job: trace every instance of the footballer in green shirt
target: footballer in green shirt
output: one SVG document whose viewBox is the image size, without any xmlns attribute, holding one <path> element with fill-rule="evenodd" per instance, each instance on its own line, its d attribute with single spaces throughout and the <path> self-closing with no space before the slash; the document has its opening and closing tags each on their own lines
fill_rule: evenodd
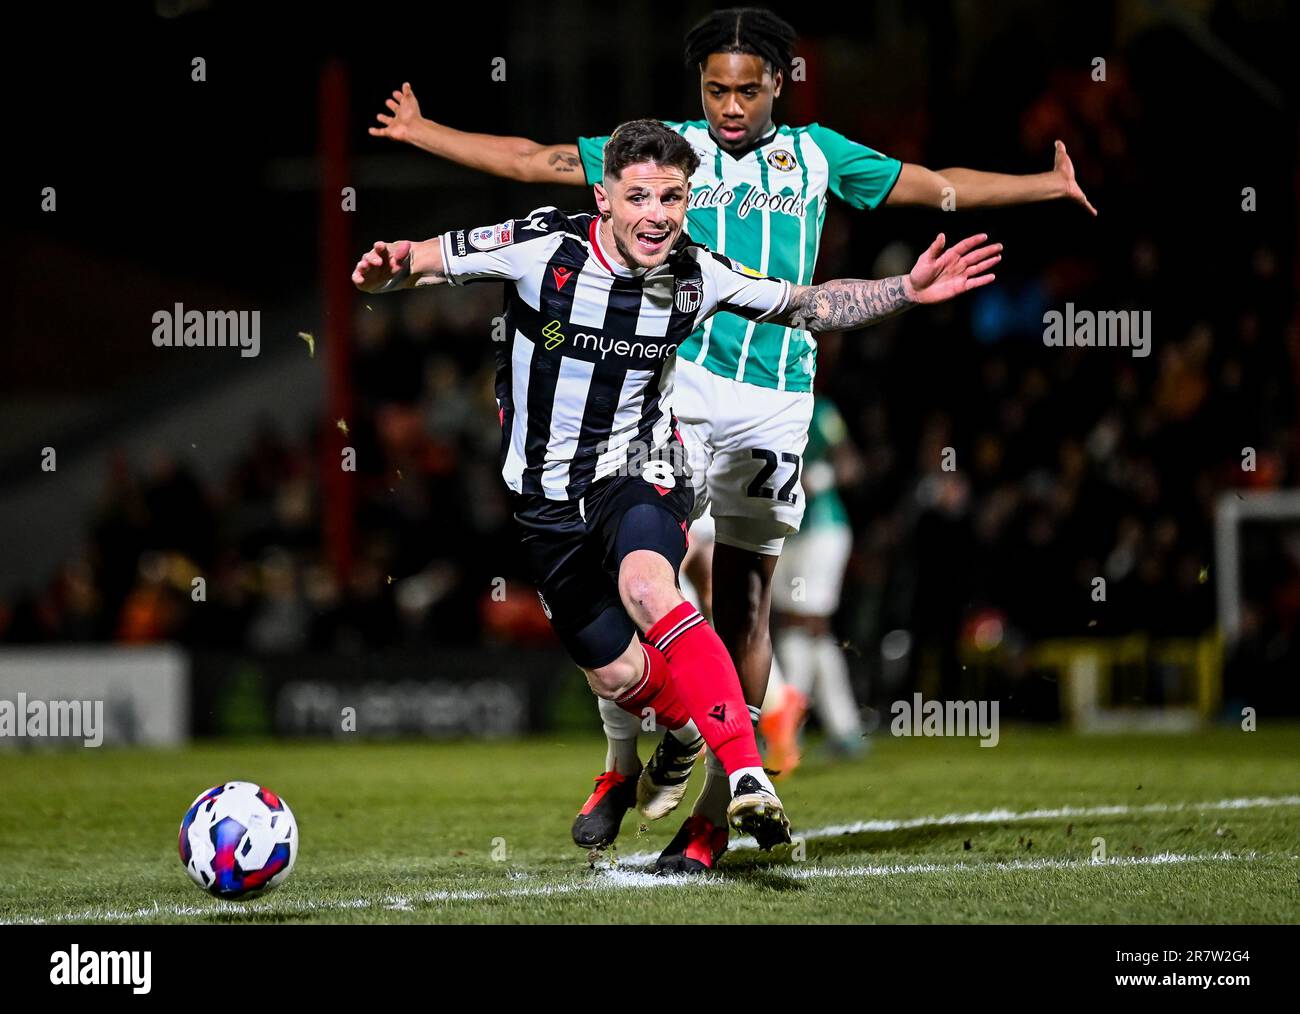
<svg viewBox="0 0 1300 1014">
<path fill-rule="evenodd" d="M 1096 214 L 1077 183 L 1070 158 L 1058 140 L 1052 170 L 1023 176 L 953 168 L 936 171 L 894 159 L 820 124 L 787 126 L 775 122 L 772 109 L 791 73 L 796 36 L 790 25 L 765 8 L 715 10 L 686 35 L 686 62 L 700 74 L 702 119 L 668 123 L 691 142 L 702 162 L 692 179 L 686 225 L 691 237 L 755 273 L 807 285 L 813 276 L 828 201 L 833 197 L 866 212 L 884 205 L 965 209 L 1067 199 Z M 805 499 L 799 478 L 812 410 L 817 341 L 800 327 L 752 322 L 718 313 L 679 347 L 673 408 L 693 472 L 697 513 L 712 513 L 714 552 L 690 554 L 685 568 L 735 662 L 755 722 L 764 698 L 773 661 L 769 622 L 773 575 L 785 536 L 799 530 Z M 591 186 L 600 183 L 603 137 L 580 137 L 576 143 L 544 144 L 527 139 L 461 131 L 423 117 L 411 86 L 406 84 L 389 98 L 370 134 L 406 142 L 444 159 L 514 180 Z M 666 735 L 643 769 L 635 746 L 640 723 L 615 707 L 601 708 L 609 746 L 604 773 L 574 823 L 574 841 L 586 847 L 612 844 L 626 811 L 635 804 L 652 820 L 669 813 L 682 798 L 695 756 Z M 705 784 L 692 815 L 656 863 L 663 870 L 692 872 L 712 868 L 726 846 L 727 779 L 711 756 Z"/>
</svg>

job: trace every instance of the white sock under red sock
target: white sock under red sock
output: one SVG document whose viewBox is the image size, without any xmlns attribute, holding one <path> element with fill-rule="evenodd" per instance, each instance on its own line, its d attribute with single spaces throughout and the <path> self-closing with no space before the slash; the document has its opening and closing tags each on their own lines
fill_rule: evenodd
<svg viewBox="0 0 1300 1014">
<path fill-rule="evenodd" d="M 627 775 L 636 775 L 642 766 L 637 751 L 637 742 L 641 724 L 637 716 L 622 709 L 615 702 L 598 698 L 598 706 L 607 740 L 607 752 L 605 770 Z"/>
</svg>

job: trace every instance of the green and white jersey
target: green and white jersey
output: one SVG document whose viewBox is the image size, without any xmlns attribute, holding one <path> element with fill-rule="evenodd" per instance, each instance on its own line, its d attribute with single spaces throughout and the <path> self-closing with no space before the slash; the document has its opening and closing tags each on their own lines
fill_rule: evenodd
<svg viewBox="0 0 1300 1014">
<path fill-rule="evenodd" d="M 886 198 L 901 171 L 901 163 L 819 124 L 797 127 L 780 126 L 750 150 L 738 156 L 725 152 L 710 135 L 706 120 L 666 124 L 689 140 L 702 161 L 692 180 L 686 227 L 692 239 L 758 272 L 804 285 L 811 284 L 830 192 L 857 209 L 874 209 Z M 777 324 L 755 323 L 725 312 L 711 318 L 679 347 L 678 354 L 723 377 L 768 388 L 800 392 L 812 391 L 817 341 L 809 332 Z M 578 145 L 588 183 L 599 183 L 603 175 L 603 150 L 608 137 L 579 138 Z"/>
</svg>

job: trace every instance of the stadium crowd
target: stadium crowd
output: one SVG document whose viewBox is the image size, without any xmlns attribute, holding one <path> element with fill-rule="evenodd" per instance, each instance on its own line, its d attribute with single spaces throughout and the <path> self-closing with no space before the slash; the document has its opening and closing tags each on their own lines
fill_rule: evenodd
<svg viewBox="0 0 1300 1014">
<path fill-rule="evenodd" d="M 952 662 L 958 640 L 989 616 L 1019 639 L 1095 634 L 1197 635 L 1214 626 L 1212 510 L 1220 491 L 1296 484 L 1296 337 L 1284 251 L 1259 242 L 1248 256 L 1227 259 L 1213 300 L 1186 299 L 1188 251 L 1152 230 L 1131 203 L 1102 209 L 1110 260 L 1053 248 L 1034 271 L 1003 270 L 997 285 L 938 313 L 912 313 L 873 329 L 823 340 L 817 388 L 846 418 L 862 463 L 842 489 L 857 537 L 836 628 L 869 655 L 888 631 L 902 629 Z M 354 652 L 400 643 L 546 642 L 551 636 L 527 579 L 516 566 L 505 496 L 496 470 L 498 431 L 485 324 L 497 311 L 495 286 L 480 286 L 443 301 L 420 292 L 356 307 L 353 360 L 356 410 L 347 434 L 358 460 L 354 559 L 346 579 L 330 561 L 322 531 L 321 446 L 331 420 L 305 419 L 296 433 L 265 427 L 220 485 L 200 485 L 187 463 L 162 457 L 140 467 L 119 456 L 109 460 L 85 555 L 68 561 L 48 583 L 0 604 L 0 642 L 169 641 L 278 653 L 309 649 Z M 1281 540 L 1282 552 L 1263 550 L 1246 603 L 1246 636 L 1236 651 L 1254 667 L 1295 667 L 1300 616 L 1300 555 L 1294 540 Z M 1120 348 L 1051 348 L 1043 342 L 1043 314 L 1068 302 L 1088 308 L 1152 310 L 1155 323 L 1149 357 Z M 832 210 L 818 274 L 892 274 L 905 269 L 913 254 L 887 234 L 904 219 L 855 219 Z M 1052 133 L 1067 133 L 1081 180 L 1116 162 L 1103 125 L 1123 117 L 1107 109 L 1090 147 L 1087 124 L 1060 122 L 1060 83 L 1024 110 L 1022 149 L 1041 153 Z M 1031 243 L 1023 218 L 1009 230 Z M 1094 596 L 1098 576 L 1107 582 L 1104 603 Z"/>
</svg>

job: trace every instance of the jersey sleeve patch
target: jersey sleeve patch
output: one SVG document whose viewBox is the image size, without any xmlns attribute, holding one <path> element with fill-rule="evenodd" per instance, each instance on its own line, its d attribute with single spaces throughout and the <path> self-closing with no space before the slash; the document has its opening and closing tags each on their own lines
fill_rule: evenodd
<svg viewBox="0 0 1300 1014">
<path fill-rule="evenodd" d="M 469 231 L 468 236 L 468 242 L 474 249 L 484 252 L 494 250 L 512 243 L 514 238 L 514 230 L 515 224 L 513 220 L 500 224 L 476 228 Z"/>
<path fill-rule="evenodd" d="M 526 241 L 541 238 L 570 227 L 568 217 L 550 206 L 531 211 L 528 216 L 495 224 L 450 231 L 442 235 L 441 242 L 446 276 L 450 285 L 489 280 L 519 280 L 539 256 L 547 252 Z"/>
</svg>

